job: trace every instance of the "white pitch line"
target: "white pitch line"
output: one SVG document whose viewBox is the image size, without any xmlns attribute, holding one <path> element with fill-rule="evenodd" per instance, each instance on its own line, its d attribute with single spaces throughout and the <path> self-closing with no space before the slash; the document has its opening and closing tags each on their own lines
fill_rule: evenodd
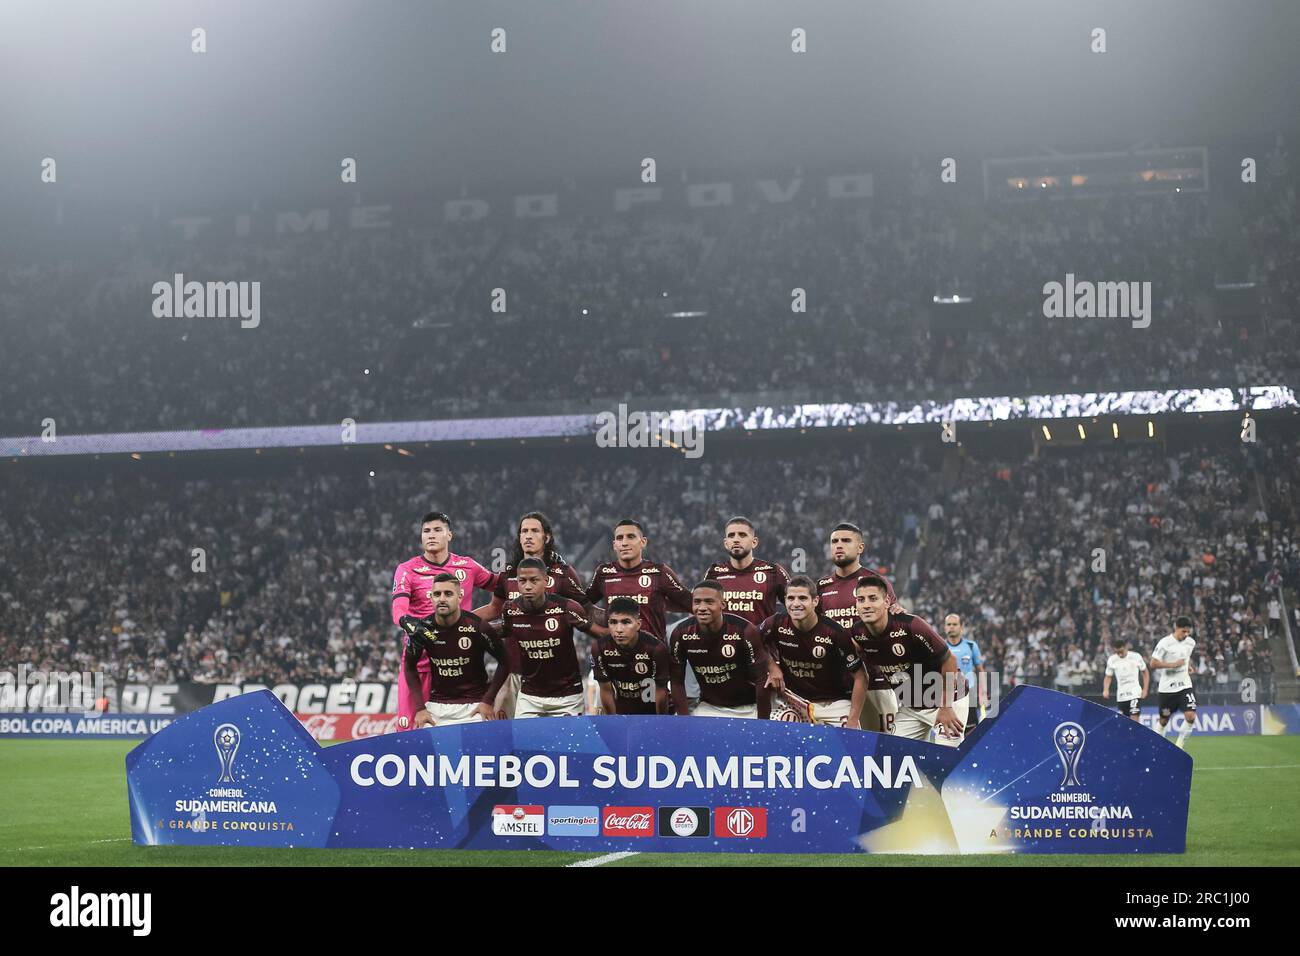
<svg viewBox="0 0 1300 956">
<path fill-rule="evenodd" d="M 599 866 L 622 859 L 638 855 L 640 851 L 621 851 L 609 853 L 598 857 L 572 862 L 566 866 L 570 867 L 592 867 Z"/>
<path fill-rule="evenodd" d="M 1300 769 L 1300 764 L 1292 764 L 1290 765 L 1258 765 L 1236 766 L 1210 767 L 1194 767 L 1193 771 L 1215 771 L 1248 770 L 1283 769 Z"/>
<path fill-rule="evenodd" d="M 0 848 L 0 852 L 16 852 L 75 846 L 121 842 L 130 842 L 131 838 L 114 838 L 100 840 L 88 841 L 88 844 L 78 843 L 65 843 L 50 845 L 11 848 L 7 850 Z"/>
</svg>

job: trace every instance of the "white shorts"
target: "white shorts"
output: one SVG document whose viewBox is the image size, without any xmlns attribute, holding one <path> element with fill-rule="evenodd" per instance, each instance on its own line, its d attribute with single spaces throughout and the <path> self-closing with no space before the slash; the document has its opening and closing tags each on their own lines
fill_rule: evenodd
<svg viewBox="0 0 1300 956">
<path fill-rule="evenodd" d="M 484 719 L 477 709 L 479 705 L 475 703 L 459 704 L 432 702 L 426 702 L 425 707 L 433 718 L 437 726 L 483 722 Z"/>
<path fill-rule="evenodd" d="M 564 697 L 539 697 L 520 692 L 515 705 L 514 718 L 519 719 L 543 717 L 574 716 L 583 716 L 586 712 L 586 703 L 585 696 L 582 692 Z"/>
<path fill-rule="evenodd" d="M 849 699 L 821 702 L 810 702 L 810 722 L 817 725 L 843 727 L 851 713 L 851 703 Z"/>
<path fill-rule="evenodd" d="M 513 718 L 521 684 L 521 677 L 517 674 L 511 674 L 507 678 L 498 694 L 494 705 L 498 713 L 504 712 L 507 719 Z"/>
<path fill-rule="evenodd" d="M 895 721 L 899 710 L 898 699 L 894 690 L 890 689 L 867 690 L 863 712 L 860 718 L 864 730 L 891 734 L 895 732 Z"/>
<path fill-rule="evenodd" d="M 895 722 L 894 734 L 916 740 L 928 740 L 932 729 L 935 731 L 935 743 L 945 746 L 958 747 L 965 736 L 950 737 L 940 732 L 935 726 L 939 708 L 915 709 L 906 706 L 899 709 Z M 959 721 L 964 725 L 968 716 L 969 695 L 959 700 L 952 707 Z"/>
<path fill-rule="evenodd" d="M 692 712 L 691 716 L 700 717 L 724 717 L 757 719 L 757 703 L 732 707 L 726 707 L 713 705 L 701 700 Z"/>
</svg>

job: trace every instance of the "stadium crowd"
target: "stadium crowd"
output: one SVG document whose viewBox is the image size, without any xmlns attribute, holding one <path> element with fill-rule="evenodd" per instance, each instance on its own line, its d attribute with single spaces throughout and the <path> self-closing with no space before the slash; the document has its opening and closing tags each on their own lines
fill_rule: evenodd
<svg viewBox="0 0 1300 956">
<path fill-rule="evenodd" d="M 14 262 L 0 270 L 0 313 L 15 316 L 6 351 L 24 359 L 0 379 L 0 435 L 32 435 L 51 417 L 63 433 L 379 421 L 545 409 L 567 402 L 600 409 L 629 398 L 662 404 L 733 395 L 837 400 L 937 398 L 1072 390 L 1276 383 L 1295 370 L 1296 356 L 1275 343 L 1296 341 L 1300 235 L 1294 188 L 1268 183 L 1245 199 L 1192 194 L 979 206 L 911 198 L 737 209 L 721 214 L 662 213 L 495 226 L 464 224 L 153 245 L 124 243 L 95 260 Z M 257 329 L 241 329 L 237 319 L 155 319 L 151 286 L 178 273 L 198 281 L 259 281 L 262 315 Z M 1096 281 L 1150 281 L 1153 301 L 1151 327 L 1137 330 L 1125 319 L 1047 319 L 1042 286 L 1069 274 Z M 1262 315 L 1257 323 L 1219 322 L 1207 303 L 1214 278 L 1259 280 Z M 960 325 L 925 319 L 935 292 L 972 293 L 985 317 Z M 807 312 L 791 313 L 791 289 L 806 289 Z M 492 312 L 493 289 L 506 290 L 506 312 Z"/>
<path fill-rule="evenodd" d="M 1300 547 L 1292 491 L 1299 462 L 1296 442 L 1253 451 L 1219 447 L 1167 453 L 1157 446 L 1055 452 L 1006 462 L 964 455 L 959 469 L 945 469 L 915 441 L 889 439 L 837 455 L 832 443 L 796 448 L 719 450 L 685 467 L 668 450 L 526 455 L 463 466 L 445 458 L 368 477 L 342 465 L 193 480 L 117 477 L 44 479 L 9 477 L 0 527 L 0 657 L 3 666 L 109 672 L 117 682 L 261 682 L 396 679 L 400 639 L 388 616 L 393 567 L 416 552 L 418 517 L 432 507 L 448 511 L 455 521 L 452 548 L 496 570 L 504 566 L 518 514 L 536 507 L 552 516 L 560 549 L 586 578 L 607 555 L 610 530 L 621 516 L 639 516 L 647 525 L 650 558 L 670 564 L 689 582 L 722 557 L 722 522 L 733 513 L 747 514 L 758 528 L 760 555 L 815 575 L 827 573 L 826 543 L 834 523 L 853 519 L 867 532 L 866 562 L 896 576 L 906 605 L 936 624 L 956 610 L 1003 679 L 1095 693 L 1113 638 L 1122 636 L 1147 655 L 1177 614 L 1191 612 L 1196 622 L 1198 690 L 1235 691 L 1242 677 L 1253 677 L 1266 689 L 1274 666 L 1264 628 L 1275 586 L 1300 577 Z M 913 588 L 905 592 L 893 565 L 903 553 L 916 553 Z M 1265 512 L 1253 499 L 1255 467 L 1265 478 Z"/>
</svg>

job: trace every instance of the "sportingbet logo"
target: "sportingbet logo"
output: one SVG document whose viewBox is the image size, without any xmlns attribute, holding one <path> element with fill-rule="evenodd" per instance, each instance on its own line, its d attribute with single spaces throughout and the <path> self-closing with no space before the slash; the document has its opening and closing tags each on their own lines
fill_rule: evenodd
<svg viewBox="0 0 1300 956">
<path fill-rule="evenodd" d="M 545 829 L 545 811 L 543 806 L 498 805 L 493 807 L 492 818 L 492 833 L 497 836 L 543 836 Z"/>
<path fill-rule="evenodd" d="M 704 807 L 660 807 L 659 812 L 659 836 L 696 837 L 710 835 L 710 810 Z"/>
<path fill-rule="evenodd" d="M 763 838 L 767 836 L 766 808 L 719 807 L 714 810 L 714 832 L 717 837 Z"/>
<path fill-rule="evenodd" d="M 151 893 L 81 893 L 78 886 L 73 885 L 68 893 L 56 893 L 51 898 L 50 924 L 54 927 L 67 928 L 92 927 L 130 927 L 136 937 L 147 936 L 151 933 Z"/>
<path fill-rule="evenodd" d="M 652 809 L 648 807 L 607 807 L 603 809 L 601 833 L 605 836 L 636 837 L 646 837 L 655 835 L 652 817 Z"/>
</svg>

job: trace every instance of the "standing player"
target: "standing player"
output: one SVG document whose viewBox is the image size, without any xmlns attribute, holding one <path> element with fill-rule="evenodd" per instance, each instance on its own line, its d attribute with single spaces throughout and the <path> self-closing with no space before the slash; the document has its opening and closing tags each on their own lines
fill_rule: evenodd
<svg viewBox="0 0 1300 956">
<path fill-rule="evenodd" d="M 668 684 L 671 667 L 666 646 L 656 638 L 640 633 L 640 606 L 629 597 L 616 597 L 609 602 L 606 612 L 609 635 L 598 640 L 593 658 L 595 677 L 599 686 L 602 709 L 605 714 L 668 714 Z"/>
<path fill-rule="evenodd" d="M 461 607 L 463 594 L 459 580 L 451 573 L 441 573 L 435 576 L 430 592 L 434 614 L 422 620 L 407 616 L 403 618 L 403 627 L 409 637 L 404 653 L 405 665 L 403 672 L 409 696 L 417 700 L 424 699 L 414 716 L 414 726 L 460 724 L 496 719 L 495 697 L 509 674 L 509 663 L 495 628 Z M 421 660 L 430 660 L 431 687 L 425 692 L 418 667 Z M 495 674 L 489 683 L 484 658 L 486 652 L 498 661 Z"/>
<path fill-rule="evenodd" d="M 865 549 L 864 535 L 859 527 L 843 521 L 832 529 L 830 540 L 832 572 L 817 581 L 820 616 L 826 617 L 851 631 L 859 621 L 853 587 L 863 575 L 879 576 L 875 572 L 863 566 L 859 560 Z M 898 704 L 893 685 L 878 673 L 868 669 L 868 686 L 865 710 L 861 718 L 864 726 L 885 733 L 893 733 Z M 891 609 L 901 611 L 890 583 L 886 581 Z"/>
<path fill-rule="evenodd" d="M 895 734 L 917 740 L 926 740 L 934 728 L 938 744 L 955 747 L 962 741 L 968 704 L 968 692 L 954 656 L 946 643 L 923 618 L 904 612 L 894 612 L 890 608 L 888 583 L 878 575 L 866 575 L 857 582 L 855 594 L 860 619 L 852 634 L 865 666 L 878 671 L 887 678 L 904 676 L 916 665 L 910 680 L 898 687 L 900 708 L 895 723 Z"/>
<path fill-rule="evenodd" d="M 666 608 L 690 613 L 692 606 L 691 593 L 672 569 L 666 565 L 645 560 L 644 551 L 648 543 L 642 524 L 634 519 L 623 519 L 614 528 L 613 547 L 616 560 L 599 565 L 595 570 L 586 595 L 588 604 L 593 608 L 601 602 L 620 596 L 630 597 L 639 604 L 642 632 L 663 640 L 666 633 Z"/>
<path fill-rule="evenodd" d="M 505 603 L 502 621 L 502 637 L 514 669 L 522 678 L 514 715 L 516 719 L 552 716 L 582 716 L 586 710 L 580 670 L 574 640 L 575 629 L 595 635 L 608 633 L 592 622 L 579 603 L 546 592 L 547 566 L 541 559 L 528 557 L 521 560 L 516 572 L 521 596 Z"/>
<path fill-rule="evenodd" d="M 944 617 L 945 636 L 951 652 L 955 656 L 968 688 L 973 689 L 974 696 L 967 714 L 965 733 L 968 736 L 980 719 L 986 701 L 983 683 L 984 668 L 981 653 L 978 644 L 971 638 L 963 636 L 963 624 L 959 615 L 951 613 Z"/>
<path fill-rule="evenodd" d="M 699 717 L 730 717 L 768 719 L 770 715 L 770 695 L 765 692 L 769 679 L 779 676 L 779 671 L 767 656 L 756 628 L 743 619 L 724 612 L 724 592 L 720 583 L 705 580 L 698 583 L 692 593 L 692 617 L 678 624 L 670 637 L 669 652 L 672 669 L 672 687 L 674 707 L 678 715 L 690 716 L 685 689 L 685 670 L 688 662 L 696 674 L 700 687 L 700 699 L 693 715 Z"/>
<path fill-rule="evenodd" d="M 474 610 L 476 614 L 485 620 L 492 620 L 499 616 L 505 602 L 517 598 L 520 594 L 515 575 L 519 562 L 526 557 L 539 558 L 545 562 L 548 573 L 546 591 L 585 605 L 586 596 L 580 579 L 576 571 L 556 549 L 554 535 L 549 520 L 542 512 L 534 511 L 525 514 L 519 519 L 513 554 L 505 569 L 499 574 L 492 602 Z"/>
<path fill-rule="evenodd" d="M 391 616 L 394 624 L 402 628 L 403 617 L 425 618 L 433 612 L 430 593 L 435 577 L 443 572 L 453 574 L 462 585 L 461 610 L 470 611 L 475 587 L 491 590 L 496 585 L 496 576 L 470 557 L 453 554 L 448 550 L 454 536 L 450 517 L 443 512 L 428 512 L 421 521 L 422 554 L 401 563 L 396 567 L 392 592 Z M 403 653 L 401 666 L 403 670 L 398 686 L 398 727 L 403 730 L 408 729 L 420 704 L 428 700 L 432 682 L 429 659 L 421 656 L 418 667 L 422 691 L 420 695 L 410 696 L 405 675 L 406 657 Z M 409 633 L 404 629 L 403 635 L 404 647 L 409 643 Z"/>
<path fill-rule="evenodd" d="M 802 717 L 805 709 L 809 723 L 860 729 L 859 717 L 867 690 L 867 679 L 855 646 L 847 630 L 827 618 L 818 615 L 815 583 L 808 576 L 796 575 L 786 585 L 785 610 L 768 618 L 758 629 L 766 650 L 779 669 L 780 677 L 771 682 L 779 697 L 793 693 L 795 706 L 791 708 Z M 843 696 L 846 683 L 852 686 L 851 697 Z"/>
<path fill-rule="evenodd" d="M 1182 710 L 1185 722 L 1176 741 L 1177 747 L 1184 748 L 1188 736 L 1192 733 L 1197 705 L 1188 666 L 1195 644 L 1191 636 L 1192 621 L 1189 617 L 1181 616 L 1176 619 L 1174 631 L 1159 641 L 1149 661 L 1150 669 L 1159 671 L 1158 697 L 1159 705 L 1159 734 L 1166 737 L 1172 713 Z"/>
<path fill-rule="evenodd" d="M 782 602 L 789 574 L 782 565 L 757 558 L 754 553 L 759 541 L 752 522 L 744 516 L 734 516 L 724 526 L 724 547 L 728 554 L 728 563 L 711 565 L 705 573 L 705 580 L 717 580 L 724 588 L 727 613 L 736 615 L 757 626 L 776 613 L 778 604 Z"/>
<path fill-rule="evenodd" d="M 1114 651 L 1107 661 L 1102 693 L 1103 699 L 1108 699 L 1112 678 L 1116 679 L 1116 698 L 1119 712 L 1136 721 L 1140 721 L 1141 700 L 1146 698 L 1149 690 L 1150 672 L 1140 655 L 1128 653 L 1125 639 L 1121 637 L 1114 640 Z M 1138 674 L 1142 674 L 1140 691 Z"/>
</svg>

